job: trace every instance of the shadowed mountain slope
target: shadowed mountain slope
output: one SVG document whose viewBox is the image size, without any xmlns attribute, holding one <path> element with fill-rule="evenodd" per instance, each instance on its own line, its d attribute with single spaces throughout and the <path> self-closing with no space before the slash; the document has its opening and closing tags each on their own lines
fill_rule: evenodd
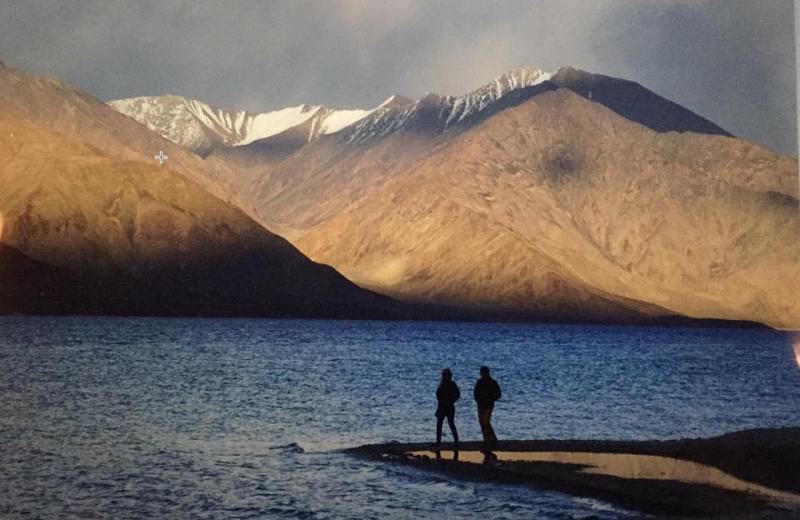
<svg viewBox="0 0 800 520">
<path fill-rule="evenodd" d="M 558 86 L 568 88 L 586 98 L 603 105 L 624 117 L 659 132 L 686 131 L 706 134 L 731 136 L 731 134 L 710 121 L 671 101 L 659 96 L 636 82 L 588 72 L 568 67 L 562 67 L 550 80 Z"/>
<path fill-rule="evenodd" d="M 395 317 L 400 308 L 391 300 L 359 289 L 331 268 L 310 261 L 285 240 L 263 229 L 245 214 L 208 193 L 191 178 L 142 158 L 144 147 L 164 140 L 99 102 L 56 81 L 31 77 L 5 69 L 0 72 L 0 89 L 5 94 L 0 103 L 0 242 L 3 246 L 4 282 L 0 289 L 4 312 L 100 312 L 114 314 L 227 315 L 349 317 Z M 185 151 L 169 150 L 183 170 L 190 170 L 196 159 Z M 36 302 L 36 291 L 50 295 Z"/>
<path fill-rule="evenodd" d="M 510 314 L 535 319 L 614 321 L 644 316 L 679 316 L 754 321 L 781 328 L 800 328 L 800 313 L 793 299 L 800 289 L 797 162 L 735 138 L 712 123 L 634 83 L 566 68 L 551 76 L 540 71 L 511 73 L 461 97 L 428 95 L 415 102 L 387 103 L 342 130 L 302 143 L 307 130 L 283 133 L 201 159 L 178 149 L 176 169 L 243 208 L 266 227 L 284 235 L 314 260 L 328 263 L 360 285 L 415 303 L 465 307 L 481 315 Z M 89 128 L 91 144 L 106 152 L 122 148 L 133 140 L 108 140 Z"/>
</svg>

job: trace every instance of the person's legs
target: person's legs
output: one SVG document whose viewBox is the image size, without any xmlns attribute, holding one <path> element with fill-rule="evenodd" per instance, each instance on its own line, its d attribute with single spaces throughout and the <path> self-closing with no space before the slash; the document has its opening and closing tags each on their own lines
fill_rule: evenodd
<svg viewBox="0 0 800 520">
<path fill-rule="evenodd" d="M 497 438 L 495 433 L 491 424 L 491 420 L 493 408 L 488 408 L 486 412 L 485 421 L 486 434 L 488 438 L 487 442 L 489 442 L 493 444 L 497 442 Z"/>
<path fill-rule="evenodd" d="M 457 430 L 454 419 L 454 411 L 447 415 L 448 424 L 453 437 L 454 443 L 459 444 L 459 439 Z"/>
<path fill-rule="evenodd" d="M 487 426 L 487 421 L 486 417 L 487 417 L 486 413 L 487 409 L 479 407 L 478 410 L 478 417 L 483 439 L 485 443 L 488 442 L 488 434 L 486 426 Z"/>
<path fill-rule="evenodd" d="M 437 415 L 436 434 L 436 443 L 438 446 L 441 442 L 442 433 L 444 418 L 444 416 L 441 416 Z"/>
<path fill-rule="evenodd" d="M 497 438 L 491 424 L 491 418 L 493 409 L 492 407 L 478 408 L 479 422 L 484 442 L 488 445 L 488 444 L 496 442 Z"/>
</svg>

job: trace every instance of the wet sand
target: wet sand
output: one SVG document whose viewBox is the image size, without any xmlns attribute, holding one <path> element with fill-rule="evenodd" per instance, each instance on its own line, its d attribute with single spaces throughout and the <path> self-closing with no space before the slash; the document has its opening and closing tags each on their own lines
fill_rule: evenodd
<svg viewBox="0 0 800 520">
<path fill-rule="evenodd" d="M 455 462 L 451 444 L 443 445 L 438 458 L 429 443 L 368 445 L 348 450 L 352 454 L 392 463 L 402 463 L 463 478 L 509 484 L 521 484 L 599 499 L 622 507 L 660 516 L 744 518 L 800 518 L 800 427 L 744 431 L 711 438 L 662 441 L 523 440 L 501 441 L 493 452 L 497 460 L 486 463 L 478 442 L 462 443 Z"/>
</svg>

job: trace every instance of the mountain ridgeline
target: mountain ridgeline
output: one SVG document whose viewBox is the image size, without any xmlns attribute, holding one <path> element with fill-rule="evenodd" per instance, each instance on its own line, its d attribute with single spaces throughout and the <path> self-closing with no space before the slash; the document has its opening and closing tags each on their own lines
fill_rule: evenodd
<svg viewBox="0 0 800 520">
<path fill-rule="evenodd" d="M 536 69 L 513 70 L 462 96 L 428 94 L 415 101 L 395 94 L 375 108 L 339 110 L 314 104 L 263 113 L 229 110 L 176 96 L 145 97 L 102 103 L 55 80 L 31 77 L 9 69 L 0 69 L 0 175 L 6 188 L 0 195 L 0 288 L 16 277 L 23 281 L 2 292 L 1 311 L 35 312 L 60 301 L 62 311 L 156 314 L 412 317 L 620 322 L 657 322 L 694 318 L 756 322 L 779 328 L 800 329 L 800 309 L 793 302 L 800 289 L 800 260 L 797 161 L 737 138 L 715 124 L 633 82 L 564 67 L 552 74 Z M 52 285 L 63 286 L 61 299 L 40 296 Z M 161 168 L 151 155 L 162 149 L 171 157 Z"/>
<path fill-rule="evenodd" d="M 103 103 L 54 79 L 32 77 L 7 68 L 0 70 L 0 234 L 0 312 L 11 313 L 237 316 L 387 318 L 402 316 L 403 309 L 394 301 L 359 288 L 330 267 L 312 262 L 287 241 L 267 231 L 239 209 L 211 194 L 194 179 L 212 179 L 223 170 L 210 169 L 200 158 L 177 147 Z M 168 151 L 168 166 L 161 167 L 152 158 L 155 149 Z"/>
</svg>

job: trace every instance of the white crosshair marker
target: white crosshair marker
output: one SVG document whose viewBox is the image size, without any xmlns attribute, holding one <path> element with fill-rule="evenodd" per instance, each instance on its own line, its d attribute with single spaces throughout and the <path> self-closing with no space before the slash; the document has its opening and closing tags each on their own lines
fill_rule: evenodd
<svg viewBox="0 0 800 520">
<path fill-rule="evenodd" d="M 160 152 L 154 157 L 163 167 L 164 162 L 168 159 L 168 156 L 164 154 L 163 150 L 158 151 Z"/>
</svg>

